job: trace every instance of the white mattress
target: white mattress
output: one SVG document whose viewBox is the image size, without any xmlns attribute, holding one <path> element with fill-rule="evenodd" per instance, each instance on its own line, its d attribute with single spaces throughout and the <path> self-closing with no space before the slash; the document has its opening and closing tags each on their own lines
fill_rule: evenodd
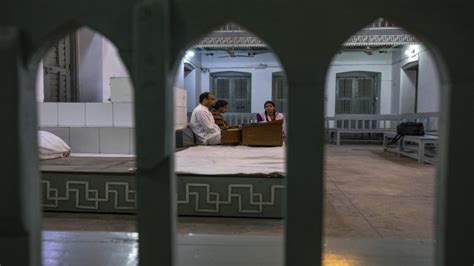
<svg viewBox="0 0 474 266">
<path fill-rule="evenodd" d="M 121 154 L 103 153 L 71 153 L 71 157 L 104 157 L 108 158 L 115 157 L 123 157 L 132 158 L 136 157 L 135 154 Z"/>
<path fill-rule="evenodd" d="M 285 147 L 258 147 L 236 146 L 198 146 L 192 147 L 185 150 L 175 153 L 176 174 L 212 175 L 235 175 L 239 174 L 250 175 L 261 175 L 280 176 L 285 174 Z"/>
<path fill-rule="evenodd" d="M 42 160 L 61 158 L 69 156 L 71 149 L 62 139 L 55 135 L 49 132 L 40 130 L 38 132 L 38 145 L 39 159 Z"/>
</svg>

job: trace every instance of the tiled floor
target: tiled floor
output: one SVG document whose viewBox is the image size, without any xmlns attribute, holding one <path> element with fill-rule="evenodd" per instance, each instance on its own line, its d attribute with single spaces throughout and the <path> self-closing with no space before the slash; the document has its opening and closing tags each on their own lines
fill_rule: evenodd
<svg viewBox="0 0 474 266">
<path fill-rule="evenodd" d="M 415 160 L 407 158 L 399 158 L 394 155 L 382 152 L 379 146 L 328 146 L 326 161 L 326 223 L 325 227 L 327 235 L 341 237 L 374 237 L 374 234 L 381 238 L 408 239 L 433 239 L 433 232 L 434 188 L 435 174 L 435 165 L 418 165 Z M 331 220 L 339 220 L 344 225 L 338 226 L 332 225 Z"/>
<path fill-rule="evenodd" d="M 225 235 L 181 235 L 177 237 L 176 256 L 176 265 L 181 266 L 243 266 L 274 266 L 283 265 L 284 255 L 283 238 L 278 236 L 247 236 Z M 44 231 L 43 236 L 43 265 L 49 266 L 64 265 L 72 266 L 137 265 L 138 259 L 138 235 L 134 233 L 88 232 L 70 232 Z M 323 265 L 330 266 L 339 266 L 343 265 L 362 266 L 382 265 L 387 266 L 420 266 L 433 264 L 433 241 L 348 239 L 334 238 L 325 238 L 324 242 Z"/>
<path fill-rule="evenodd" d="M 360 145 L 348 145 L 338 146 L 328 145 L 326 149 L 325 201 L 324 232 L 327 237 L 357 238 L 412 239 L 433 239 L 433 216 L 435 167 L 431 165 L 418 165 L 415 160 L 407 158 L 399 158 L 392 154 L 383 153 L 380 146 Z M 185 234 L 191 233 L 200 234 L 271 235 L 282 235 L 284 228 L 284 221 L 276 219 L 209 218 L 197 217 L 178 217 L 178 233 Z M 136 231 L 134 215 L 125 215 L 75 214 L 69 213 L 44 213 L 44 229 L 49 230 L 115 231 L 130 232 Z"/>
</svg>

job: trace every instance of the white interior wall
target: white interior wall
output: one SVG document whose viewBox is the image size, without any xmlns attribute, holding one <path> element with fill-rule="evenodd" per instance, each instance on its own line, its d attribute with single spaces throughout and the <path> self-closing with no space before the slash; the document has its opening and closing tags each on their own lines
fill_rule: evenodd
<svg viewBox="0 0 474 266">
<path fill-rule="evenodd" d="M 180 63 L 178 68 L 177 71 L 174 83 L 174 86 L 177 88 L 184 89 L 184 58 L 183 58 Z"/>
<path fill-rule="evenodd" d="M 78 53 L 77 57 L 78 61 L 78 84 L 80 95 L 80 102 L 103 102 L 103 85 L 104 81 L 103 76 L 103 64 L 105 63 L 103 59 L 103 51 L 102 47 L 103 41 L 103 37 L 92 30 L 88 28 L 82 28 L 78 30 Z"/>
<path fill-rule="evenodd" d="M 209 56 L 203 55 L 201 59 L 202 67 L 209 70 L 209 72 L 203 72 L 201 76 L 201 82 L 202 92 L 210 90 L 210 74 L 212 73 L 226 71 L 233 71 L 250 73 L 252 77 L 251 88 L 251 113 L 262 112 L 264 102 L 272 99 L 272 73 L 283 71 L 283 70 L 278 60 L 274 54 L 270 53 L 264 53 L 253 57 L 219 58 L 220 55 Z M 263 69 L 259 69 L 259 64 L 266 64 L 267 68 Z"/>
<path fill-rule="evenodd" d="M 43 62 L 41 61 L 39 65 L 37 70 L 36 83 L 36 94 L 37 102 L 44 102 L 44 77 Z"/>
<path fill-rule="evenodd" d="M 179 129 L 186 128 L 187 126 L 187 94 L 186 90 L 178 88 L 175 88 L 175 106 L 174 123 L 175 129 Z"/>
<path fill-rule="evenodd" d="M 188 112 L 192 107 L 196 106 L 199 101 L 199 96 L 202 92 L 202 73 L 201 69 L 195 69 L 195 80 L 194 97 L 192 100 L 191 105 L 188 105 Z"/>
<path fill-rule="evenodd" d="M 343 52 L 335 56 L 328 70 L 326 78 L 326 116 L 334 116 L 335 112 L 336 92 L 336 75 L 340 73 L 356 71 L 362 71 L 377 72 L 381 73 L 381 84 L 379 100 L 380 114 L 387 114 L 391 113 L 392 75 L 392 57 L 391 53 L 382 54 L 376 53 L 369 55 L 363 52 Z"/>
<path fill-rule="evenodd" d="M 416 71 L 410 70 L 401 69 L 400 74 L 400 113 L 414 113 L 415 111 L 416 84 Z"/>
<path fill-rule="evenodd" d="M 187 125 L 187 92 L 185 88 L 184 67 L 184 57 L 180 63 L 177 70 L 174 87 L 175 89 L 174 93 L 175 103 L 174 116 L 175 128 L 178 129 L 185 128 Z"/>
<path fill-rule="evenodd" d="M 394 51 L 392 54 L 392 61 L 394 62 L 392 65 L 392 85 L 391 90 L 392 88 L 391 97 L 391 113 L 394 114 L 398 114 L 400 109 L 400 80 L 401 80 L 400 76 L 401 72 L 400 70 L 401 66 L 400 62 L 402 57 L 401 55 L 401 51 Z"/>
<path fill-rule="evenodd" d="M 108 39 L 102 38 L 102 59 L 103 63 L 102 74 L 102 96 L 103 102 L 109 102 L 111 97 L 111 92 L 110 79 L 114 77 L 129 77 L 129 74 L 125 66 L 122 61 L 118 52 L 116 48 Z"/>
<path fill-rule="evenodd" d="M 431 52 L 427 51 L 422 51 L 419 56 L 419 65 L 418 92 L 418 112 L 440 112 L 440 92 L 441 86 L 438 67 L 437 69 L 435 60 Z"/>
<path fill-rule="evenodd" d="M 195 68 L 194 70 L 189 73 L 185 78 L 184 82 L 184 86 L 187 93 L 187 111 L 190 112 L 195 105 L 196 107 L 196 100 L 195 102 L 196 94 L 196 80 L 197 72 Z"/>
<path fill-rule="evenodd" d="M 398 58 L 394 58 L 393 67 L 393 71 L 397 77 L 393 85 L 393 89 L 397 91 L 397 93 L 393 95 L 399 98 L 392 98 L 392 104 L 398 103 L 398 106 L 394 109 L 394 113 L 406 113 L 414 111 L 414 101 L 413 82 L 411 82 L 409 77 L 403 68 L 406 65 L 410 63 L 415 62 L 419 60 L 419 53 L 420 49 L 424 49 L 422 46 L 418 45 L 403 46 L 398 54 Z"/>
<path fill-rule="evenodd" d="M 201 82 L 202 70 L 201 55 L 198 51 L 194 50 L 194 56 L 185 56 L 184 62 L 189 64 L 193 66 L 194 70 L 185 78 L 185 82 L 184 86 L 187 93 L 187 112 L 192 112 L 192 111 L 198 103 L 198 99 L 201 92 Z"/>
<path fill-rule="evenodd" d="M 410 85 L 408 78 L 404 73 L 403 66 L 412 62 L 418 61 L 419 70 L 418 77 L 418 112 L 439 112 L 440 102 L 440 85 L 439 70 L 437 66 L 432 53 L 427 48 L 422 45 L 410 45 L 402 48 L 400 52 L 393 55 L 393 81 L 392 88 L 393 92 L 392 97 L 392 113 L 401 113 L 410 112 L 411 108 L 407 105 L 411 103 L 414 96 L 410 91 L 409 86 L 408 88 L 404 87 L 404 84 Z"/>
<path fill-rule="evenodd" d="M 87 28 L 81 28 L 78 33 L 79 37 L 78 45 L 79 71 L 79 86 L 81 102 L 109 102 L 111 97 L 110 88 L 110 79 L 113 77 L 128 77 L 129 75 L 127 70 L 121 59 L 116 47 L 108 40 L 101 35 Z"/>
</svg>

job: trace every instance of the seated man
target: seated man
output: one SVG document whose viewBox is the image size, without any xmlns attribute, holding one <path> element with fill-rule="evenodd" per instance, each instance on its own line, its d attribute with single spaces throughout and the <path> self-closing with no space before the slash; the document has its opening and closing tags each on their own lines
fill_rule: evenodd
<svg viewBox="0 0 474 266">
<path fill-rule="evenodd" d="M 216 99 L 214 95 L 209 92 L 204 92 L 199 97 L 200 104 L 193 110 L 190 121 L 190 127 L 196 136 L 197 144 L 214 145 L 221 144 L 221 131 L 218 125 L 215 124 L 213 115 L 209 110 L 210 107 L 214 105 Z"/>
</svg>

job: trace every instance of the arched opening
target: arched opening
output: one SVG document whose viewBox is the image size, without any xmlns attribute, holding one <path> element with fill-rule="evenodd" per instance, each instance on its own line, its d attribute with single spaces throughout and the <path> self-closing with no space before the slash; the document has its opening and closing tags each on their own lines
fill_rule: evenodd
<svg viewBox="0 0 474 266">
<path fill-rule="evenodd" d="M 421 259 L 432 262 L 432 247 L 435 240 L 434 216 L 436 172 L 439 155 L 440 133 L 440 69 L 435 60 L 435 54 L 429 46 L 401 27 L 381 18 L 363 28 L 347 40 L 333 58 L 326 75 L 326 94 L 325 105 L 326 119 L 325 128 L 327 140 L 325 158 L 325 209 L 324 232 L 325 238 L 338 241 L 342 238 L 368 245 L 383 239 L 395 239 L 408 250 L 418 250 L 410 260 Z M 420 248 L 416 241 L 425 241 L 426 245 Z M 326 254 L 325 259 L 331 261 L 331 254 Z M 376 245 L 384 245 L 383 240 Z M 423 247 L 430 252 L 422 252 Z"/>
<path fill-rule="evenodd" d="M 285 136 L 287 109 L 287 85 L 283 67 L 271 47 L 253 33 L 234 23 L 230 23 L 210 33 L 190 46 L 178 65 L 175 85 L 175 100 L 180 101 L 185 94 L 187 107 L 177 102 L 175 117 L 176 123 L 183 126 L 176 131 L 175 173 L 177 178 L 178 194 L 178 234 L 198 235 L 203 234 L 227 234 L 230 244 L 236 236 L 255 236 L 259 235 L 282 236 L 284 230 L 283 211 L 284 201 L 286 158 Z M 215 128 L 221 138 L 220 142 L 207 142 L 207 134 L 202 128 Z M 269 100 L 275 113 L 268 111 L 265 118 L 265 108 Z M 212 125 L 207 125 L 199 116 L 208 116 Z M 208 92 L 212 94 L 213 103 L 207 103 Z M 187 112 L 187 123 L 180 122 L 185 118 L 183 111 Z M 255 264 L 256 258 L 246 258 Z M 282 251 L 278 256 L 283 256 L 283 246 Z M 226 135 L 233 132 L 237 135 Z"/>
<path fill-rule="evenodd" d="M 115 231 L 132 232 L 136 231 L 135 133 L 133 88 L 129 73 L 113 43 L 101 34 L 87 27 L 81 27 L 69 33 L 53 43 L 44 55 L 39 66 L 36 85 L 38 114 L 39 149 L 41 176 L 41 205 L 43 212 L 43 229 L 50 231 Z M 55 253 L 44 252 L 45 257 Z M 46 259 L 57 259 L 52 256 Z M 46 246 L 45 251 L 52 247 Z"/>
</svg>

